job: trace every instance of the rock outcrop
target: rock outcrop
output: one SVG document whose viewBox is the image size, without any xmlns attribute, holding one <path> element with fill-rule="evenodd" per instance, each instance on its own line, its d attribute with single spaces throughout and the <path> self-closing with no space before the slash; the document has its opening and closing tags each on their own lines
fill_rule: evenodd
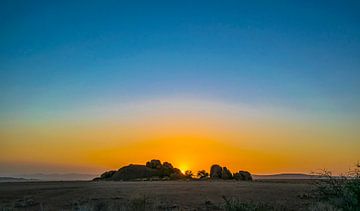
<svg viewBox="0 0 360 211">
<path fill-rule="evenodd" d="M 222 177 L 222 167 L 220 165 L 214 164 L 216 165 L 212 165 L 210 171 L 210 178 L 215 179 L 221 179 Z"/>
<path fill-rule="evenodd" d="M 220 165 L 214 164 L 216 165 L 212 165 L 210 171 L 210 178 L 213 179 L 222 179 L 226 180 L 231 179 L 233 178 L 233 174 L 231 172 L 227 167 L 221 167 Z"/>
<path fill-rule="evenodd" d="M 111 180 L 116 180 L 114 181 L 123 180 L 131 180 L 138 179 L 147 178 L 147 179 L 155 177 L 160 177 L 161 173 L 155 169 L 149 168 L 143 165 L 131 165 L 120 168 L 117 172 L 113 173 L 115 174 L 111 177 Z"/>
<path fill-rule="evenodd" d="M 116 171 L 112 170 L 113 171 L 109 171 L 102 173 L 104 174 L 101 174 L 100 178 L 103 179 L 107 179 L 112 177 Z"/>
<path fill-rule="evenodd" d="M 222 170 L 222 179 L 229 180 L 227 179 L 232 179 L 233 177 L 233 176 L 230 170 L 227 169 L 227 167 L 223 167 Z"/>
<path fill-rule="evenodd" d="M 233 179 L 239 180 L 250 181 L 254 180 L 253 179 L 251 175 L 248 171 L 239 171 L 238 173 L 234 173 L 233 177 L 235 178 Z"/>
<path fill-rule="evenodd" d="M 120 181 L 135 180 L 172 180 L 187 179 L 192 178 L 192 176 L 188 177 L 181 172 L 178 168 L 174 168 L 171 163 L 167 162 L 161 163 L 161 160 L 153 160 L 149 161 L 144 165 L 136 165 L 132 164 L 123 167 L 116 171 L 114 170 L 105 172 L 98 177 L 93 180 L 97 180 Z M 230 170 L 226 167 L 222 167 L 216 164 L 211 166 L 210 173 L 210 179 L 219 179 L 228 180 L 233 179 L 238 180 L 251 181 L 253 176 L 247 171 L 240 171 L 236 173 L 232 174 Z M 209 175 L 204 171 L 199 171 L 203 173 L 198 175 L 200 179 L 206 178 Z"/>
<path fill-rule="evenodd" d="M 137 165 L 131 164 L 127 166 L 123 167 L 116 171 L 108 171 L 102 174 L 99 178 L 95 178 L 94 180 L 102 180 L 117 181 L 136 180 L 140 179 L 144 180 L 159 179 L 179 179 L 184 178 L 184 176 L 179 169 L 173 167 L 171 163 L 165 162 L 163 164 L 158 160 L 152 160 L 143 165 Z"/>
</svg>

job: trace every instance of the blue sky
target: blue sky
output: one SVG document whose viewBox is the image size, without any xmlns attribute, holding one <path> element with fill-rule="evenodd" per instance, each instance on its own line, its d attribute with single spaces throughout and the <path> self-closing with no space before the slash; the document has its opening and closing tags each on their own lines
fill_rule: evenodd
<svg viewBox="0 0 360 211">
<path fill-rule="evenodd" d="M 0 1 L 0 113 L 11 113 L 74 108 L 94 103 L 132 101 L 136 100 L 179 96 L 183 98 L 212 99 L 250 104 L 280 106 L 313 111 L 345 112 L 358 116 L 360 104 L 360 3 L 356 1 L 162 1 L 57 1 Z"/>
</svg>

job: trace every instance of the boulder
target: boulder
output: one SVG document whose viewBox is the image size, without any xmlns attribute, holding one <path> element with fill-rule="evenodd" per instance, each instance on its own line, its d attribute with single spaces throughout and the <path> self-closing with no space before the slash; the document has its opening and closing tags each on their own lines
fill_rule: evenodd
<svg viewBox="0 0 360 211">
<path fill-rule="evenodd" d="M 225 180 L 232 179 L 233 177 L 233 176 L 230 170 L 225 167 L 223 167 L 222 170 L 222 177 L 221 178 Z"/>
<path fill-rule="evenodd" d="M 236 173 L 233 175 L 234 179 L 238 180 L 251 181 L 253 180 L 251 174 L 247 171 L 238 171 L 240 172 Z"/>
<path fill-rule="evenodd" d="M 222 178 L 222 167 L 220 165 L 214 164 L 216 165 L 212 165 L 210 171 L 210 178 L 214 179 L 218 179 Z"/>
</svg>

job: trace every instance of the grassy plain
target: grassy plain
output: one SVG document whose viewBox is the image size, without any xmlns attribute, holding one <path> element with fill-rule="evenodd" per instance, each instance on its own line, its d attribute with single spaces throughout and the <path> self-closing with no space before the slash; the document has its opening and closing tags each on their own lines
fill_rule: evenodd
<svg viewBox="0 0 360 211">
<path fill-rule="evenodd" d="M 0 208 L 3 210 L 221 210 L 228 209 L 233 204 L 249 204 L 252 206 L 264 205 L 269 206 L 282 210 L 305 210 L 312 203 L 311 198 L 306 197 L 313 187 L 311 180 L 258 180 L 253 182 L 237 181 L 153 181 L 119 182 L 101 182 L 79 181 L 49 182 L 26 182 L 0 183 Z"/>
</svg>

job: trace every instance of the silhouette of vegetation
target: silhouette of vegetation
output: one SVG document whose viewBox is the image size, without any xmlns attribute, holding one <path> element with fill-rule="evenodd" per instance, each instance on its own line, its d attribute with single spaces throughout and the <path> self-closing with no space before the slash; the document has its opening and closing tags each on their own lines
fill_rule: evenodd
<svg viewBox="0 0 360 211">
<path fill-rule="evenodd" d="M 162 165 L 160 160 L 152 159 L 154 160 L 149 161 L 146 163 L 146 167 L 154 169 L 159 169 L 163 166 Z"/>
<path fill-rule="evenodd" d="M 337 208 L 351 211 L 360 210 L 360 164 L 358 163 L 355 169 L 352 170 L 345 175 L 341 176 L 333 176 L 331 172 L 324 170 L 318 174 L 323 178 L 317 181 L 319 182 L 316 184 L 315 195 L 319 200 L 330 204 Z"/>
<path fill-rule="evenodd" d="M 185 172 L 185 176 L 186 178 L 190 178 L 190 180 L 193 176 L 193 172 L 190 170 L 186 170 Z"/>
<path fill-rule="evenodd" d="M 198 170 L 197 177 L 200 179 L 208 178 L 209 177 L 209 173 L 204 170 L 200 170 L 199 172 Z"/>
</svg>

